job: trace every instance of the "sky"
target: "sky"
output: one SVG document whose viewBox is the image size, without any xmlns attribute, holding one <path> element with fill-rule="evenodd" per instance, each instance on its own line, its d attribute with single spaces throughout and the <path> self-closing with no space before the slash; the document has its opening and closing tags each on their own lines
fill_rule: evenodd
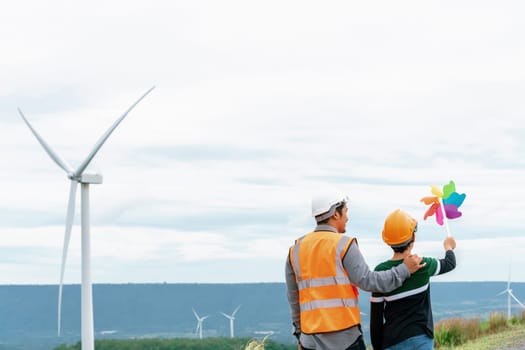
<svg viewBox="0 0 525 350">
<path fill-rule="evenodd" d="M 426 207 L 419 199 L 430 194 L 430 186 L 455 181 L 458 193 L 466 193 L 462 217 L 448 222 L 457 243 L 457 269 L 434 281 L 506 281 L 525 282 L 525 220 L 525 121 L 525 24 L 522 19 L 525 4 L 519 1 L 386 1 L 364 2 L 330 1 L 92 1 L 87 3 L 64 1 L 17 1 L 2 5 L 0 16 L 0 129 L 0 284 L 57 284 L 59 277 L 69 185 L 68 177 L 47 155 L 17 113 L 19 107 L 53 150 L 75 167 L 84 159 L 98 139 L 127 108 L 152 86 L 156 88 L 133 109 L 96 156 L 88 171 L 103 173 L 103 184 L 90 186 L 93 283 L 216 283 L 283 282 L 286 253 L 295 239 L 314 229 L 310 206 L 312 193 L 335 188 L 350 196 L 348 234 L 355 237 L 370 268 L 391 257 L 391 251 L 380 239 L 385 216 L 399 207 L 420 221 L 414 252 L 422 256 L 444 257 L 443 242 L 447 232 L 432 219 L 422 220 Z M 80 283 L 80 201 L 79 197 L 64 281 L 68 284 Z"/>
</svg>

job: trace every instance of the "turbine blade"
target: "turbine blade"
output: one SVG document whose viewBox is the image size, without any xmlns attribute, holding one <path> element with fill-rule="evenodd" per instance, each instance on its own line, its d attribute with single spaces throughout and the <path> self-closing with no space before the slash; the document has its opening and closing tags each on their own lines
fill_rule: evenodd
<svg viewBox="0 0 525 350">
<path fill-rule="evenodd" d="M 508 289 L 505 290 L 497 294 L 496 296 L 498 296 L 508 292 Z"/>
<path fill-rule="evenodd" d="M 26 118 L 19 107 L 18 112 L 24 121 L 38 141 L 53 161 L 60 167 L 69 174 L 73 172 L 73 170 L 69 164 L 60 158 L 52 149 L 47 143 L 38 133 L 32 126 Z"/>
<path fill-rule="evenodd" d="M 107 130 L 97 142 L 92 150 L 86 158 L 77 169 L 74 174 L 75 178 L 76 177 L 80 176 L 87 167 L 96 154 L 115 129 L 135 106 L 152 91 L 156 87 L 152 87 L 138 99 L 135 103 L 131 105 L 125 113 L 115 121 L 113 125 Z"/>
<path fill-rule="evenodd" d="M 62 297 L 63 281 L 66 262 L 67 255 L 70 239 L 74 216 L 76 200 L 77 181 L 71 180 L 70 192 L 69 197 L 67 213 L 66 218 L 66 222 L 63 248 L 61 268 L 59 289 L 58 302 L 58 336 L 60 336 L 61 328 L 61 311 Z"/>
<path fill-rule="evenodd" d="M 240 308 L 242 306 L 240 305 L 233 311 L 232 316 L 232 317 L 235 316 L 235 315 Z"/>
<path fill-rule="evenodd" d="M 223 316 L 229 319 L 231 319 L 231 316 L 224 313 L 225 312 L 220 312 Z"/>
<path fill-rule="evenodd" d="M 192 308 L 192 310 L 196 318 L 199 319 L 199 317 L 196 311 Z"/>
<path fill-rule="evenodd" d="M 511 292 L 509 292 L 510 295 L 521 307 L 525 309 L 525 305 L 520 302 L 515 295 Z"/>
</svg>

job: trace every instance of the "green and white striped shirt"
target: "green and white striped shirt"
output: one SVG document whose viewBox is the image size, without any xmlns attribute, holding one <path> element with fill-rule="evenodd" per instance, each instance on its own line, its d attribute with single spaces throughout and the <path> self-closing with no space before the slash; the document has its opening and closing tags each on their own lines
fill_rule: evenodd
<svg viewBox="0 0 525 350">
<path fill-rule="evenodd" d="M 371 298 L 371 313 L 370 324 L 371 338 L 374 350 L 386 348 L 416 335 L 426 334 L 433 339 L 433 324 L 430 295 L 430 278 L 434 276 L 448 272 L 455 268 L 455 253 L 451 250 L 447 250 L 444 260 L 426 257 L 421 261 L 427 264 L 414 273 L 399 287 L 391 292 L 385 293 L 373 292 Z M 378 265 L 374 271 L 383 271 L 388 270 L 403 263 L 403 260 L 388 260 Z"/>
</svg>

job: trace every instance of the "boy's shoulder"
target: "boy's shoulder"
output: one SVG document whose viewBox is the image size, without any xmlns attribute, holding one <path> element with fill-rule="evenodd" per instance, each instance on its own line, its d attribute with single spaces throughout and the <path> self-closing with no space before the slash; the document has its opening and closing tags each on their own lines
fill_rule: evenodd
<svg viewBox="0 0 525 350">
<path fill-rule="evenodd" d="M 437 274 L 439 271 L 439 263 L 438 259 L 430 257 L 423 257 L 422 262 L 427 264 L 425 266 L 425 271 L 427 272 L 429 276 L 433 276 Z"/>
<path fill-rule="evenodd" d="M 376 266 L 374 270 L 377 271 L 381 271 L 388 270 L 394 267 L 399 265 L 399 264 L 403 263 L 403 260 L 387 260 L 380 263 Z"/>
<path fill-rule="evenodd" d="M 433 264 L 437 262 L 437 259 L 432 257 L 422 257 L 422 263 Z"/>
<path fill-rule="evenodd" d="M 422 257 L 422 263 L 427 264 L 419 270 L 419 273 L 426 273 L 430 275 L 434 275 L 437 271 L 438 265 L 438 260 L 434 258 L 430 257 Z M 403 260 L 387 260 L 380 263 L 375 267 L 374 271 L 383 271 L 388 270 L 403 263 Z"/>
</svg>

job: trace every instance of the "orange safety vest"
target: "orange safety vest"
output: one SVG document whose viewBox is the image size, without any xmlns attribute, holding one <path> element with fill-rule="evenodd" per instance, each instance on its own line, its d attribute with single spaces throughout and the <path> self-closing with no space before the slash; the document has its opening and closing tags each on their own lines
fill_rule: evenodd
<svg viewBox="0 0 525 350">
<path fill-rule="evenodd" d="M 301 331 L 306 334 L 310 334 L 340 331 L 360 324 L 360 312 L 358 304 L 358 289 L 352 285 L 343 264 L 343 259 L 350 245 L 354 239 L 335 232 L 325 231 L 317 231 L 308 234 L 296 240 L 295 245 L 290 248 L 290 263 L 294 272 L 299 292 Z"/>
</svg>

